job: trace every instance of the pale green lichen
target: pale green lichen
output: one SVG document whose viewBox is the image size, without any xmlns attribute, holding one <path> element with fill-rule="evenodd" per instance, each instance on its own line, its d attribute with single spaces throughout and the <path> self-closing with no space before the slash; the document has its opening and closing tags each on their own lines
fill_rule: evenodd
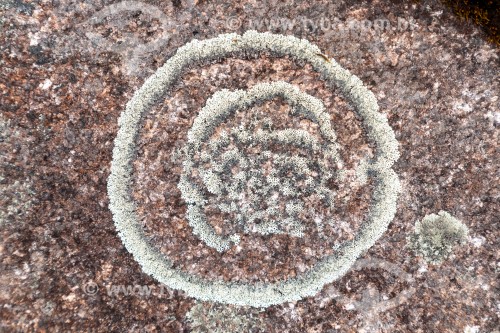
<svg viewBox="0 0 500 333">
<path fill-rule="evenodd" d="M 448 258 L 453 251 L 454 247 L 465 242 L 468 236 L 468 228 L 461 222 L 445 211 L 441 211 L 437 214 L 431 214 L 424 217 L 422 221 L 418 221 L 415 226 L 415 231 L 408 239 L 408 247 L 423 257 L 426 262 L 433 264 L 439 264 Z"/>
<path fill-rule="evenodd" d="M 375 96 L 362 84 L 361 80 L 344 69 L 333 60 L 325 61 L 319 49 L 307 41 L 288 36 L 249 31 L 242 35 L 228 34 L 204 41 L 195 40 L 183 46 L 154 74 L 149 78 L 128 103 L 118 122 L 119 128 L 114 144 L 111 171 L 108 182 L 108 191 L 113 219 L 124 245 L 147 274 L 174 289 L 180 289 L 199 300 L 257 307 L 264 307 L 315 295 L 325 285 L 343 276 L 359 256 L 369 249 L 385 231 L 395 215 L 397 197 L 400 190 L 398 177 L 391 167 L 399 157 L 398 144 L 385 116 L 379 112 Z M 274 283 L 230 283 L 193 276 L 172 267 L 172 263 L 150 244 L 139 221 L 129 188 L 132 183 L 132 161 L 135 156 L 135 141 L 142 115 L 170 88 L 181 75 L 183 70 L 190 65 L 231 56 L 258 54 L 265 52 L 277 57 L 291 56 L 294 60 L 308 62 L 331 86 L 338 86 L 346 97 L 353 103 L 366 128 L 368 137 L 377 145 L 375 158 L 368 164 L 369 174 L 375 178 L 373 197 L 369 216 L 354 239 L 343 243 L 335 254 L 324 258 L 303 275 Z M 206 128 L 196 125 L 188 138 L 195 146 L 200 137 L 206 137 Z M 189 200 L 200 201 L 195 188 Z M 192 215 L 200 214 L 199 207 L 192 209 Z M 240 95 L 236 93 L 231 103 L 236 103 Z M 327 118 L 319 117 L 315 122 L 325 122 Z M 314 110 L 317 106 L 307 105 L 306 110 Z M 198 225 L 199 233 L 207 225 Z M 264 93 L 261 98 L 270 99 Z M 321 131 L 325 133 L 328 129 L 323 127 Z M 218 120 L 210 117 L 214 123 Z"/>
<path fill-rule="evenodd" d="M 250 332 L 255 333 L 262 332 L 266 332 L 266 327 L 265 322 L 258 309 L 245 307 L 240 307 L 229 305 L 224 305 L 216 303 L 205 304 L 199 301 L 192 307 L 186 315 L 186 319 L 189 324 L 192 333 L 217 333 Z"/>
<path fill-rule="evenodd" d="M 200 176 L 205 188 L 212 196 L 221 211 L 236 214 L 236 221 L 244 227 L 245 232 L 256 232 L 263 235 L 285 233 L 301 237 L 305 228 L 299 217 L 304 205 L 297 199 L 308 194 L 316 194 L 331 206 L 334 194 L 326 185 L 333 175 L 333 166 L 342 162 L 337 151 L 336 136 L 321 101 L 282 81 L 271 83 L 262 83 L 254 86 L 247 91 L 233 91 L 223 90 L 216 93 L 208 101 L 194 121 L 188 135 L 183 173 L 178 186 L 186 203 L 195 207 L 188 207 L 188 221 L 195 234 L 208 245 L 220 251 L 226 251 L 231 245 L 230 238 L 239 239 L 239 235 L 222 236 L 217 234 L 203 213 L 203 207 L 208 203 L 208 197 L 203 194 L 204 189 L 196 185 L 191 174 L 195 169 Z M 216 128 L 237 112 L 255 104 L 276 97 L 281 97 L 295 108 L 294 115 L 304 117 L 318 124 L 322 138 L 325 142 L 320 146 L 319 140 L 304 130 L 290 128 L 273 131 L 262 128 L 246 128 L 242 126 L 231 130 L 230 135 L 224 134 L 222 138 L 212 138 Z M 279 154 L 266 150 L 252 156 L 241 151 L 246 147 L 266 146 L 272 143 L 287 147 L 297 147 L 323 153 L 324 158 L 319 161 L 289 154 Z M 267 162 L 271 162 L 274 167 L 267 176 L 261 168 Z M 242 170 L 234 174 L 230 173 L 233 166 L 237 166 Z M 210 167 L 197 166 L 197 156 L 202 164 L 210 163 Z M 234 148 L 224 151 L 233 142 L 239 149 Z M 288 171 L 294 172 L 292 176 L 283 177 Z M 314 162 L 318 162 L 319 168 L 315 169 Z M 208 147 L 200 152 L 204 145 Z M 273 198 L 273 193 L 280 196 Z"/>
<path fill-rule="evenodd" d="M 359 184 L 363 185 L 367 183 L 369 176 L 368 174 L 369 170 L 369 161 L 365 158 L 364 157 L 359 163 L 355 170 L 356 174 L 357 180 Z"/>
</svg>

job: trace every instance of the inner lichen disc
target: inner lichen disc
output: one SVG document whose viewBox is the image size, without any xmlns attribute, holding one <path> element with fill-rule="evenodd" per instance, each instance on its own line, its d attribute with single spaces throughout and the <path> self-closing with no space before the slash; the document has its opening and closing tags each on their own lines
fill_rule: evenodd
<svg viewBox="0 0 500 333">
<path fill-rule="evenodd" d="M 195 119 L 192 127 L 188 132 L 188 142 L 184 148 L 186 159 L 183 163 L 183 172 L 178 186 L 182 193 L 182 197 L 188 205 L 187 217 L 193 232 L 208 245 L 221 252 L 227 250 L 234 243 L 238 243 L 240 238 L 238 234 L 227 236 L 218 235 L 207 220 L 204 210 L 207 200 L 202 189 L 193 180 L 191 173 L 195 172 L 201 176 L 203 185 L 216 199 L 220 211 L 227 213 L 235 213 L 237 222 L 244 225 L 245 232 L 253 231 L 263 235 L 285 233 L 300 237 L 305 229 L 298 216 L 303 210 L 303 204 L 300 197 L 306 194 L 314 194 L 328 205 L 332 205 L 334 193 L 326 186 L 333 175 L 332 169 L 341 162 L 335 141 L 336 137 L 323 104 L 320 100 L 283 81 L 257 84 L 247 91 L 235 91 L 221 90 L 208 100 L 206 105 Z M 242 128 L 235 128 L 231 133 L 237 144 L 249 147 L 261 146 L 269 148 L 253 156 L 230 146 L 230 135 L 224 131 L 216 139 L 210 140 L 216 129 L 220 125 L 237 111 L 280 96 L 293 107 L 293 114 L 307 119 L 317 124 L 324 143 L 319 142 L 317 138 L 304 130 L 290 128 L 282 130 L 259 129 L 252 131 Z M 325 157 L 320 162 L 314 159 L 283 153 L 272 152 L 269 147 L 275 143 L 283 147 L 295 147 L 305 149 L 311 153 L 321 151 Z M 241 170 L 230 180 L 222 181 L 235 165 Z M 272 161 L 273 170 L 266 175 L 261 166 L 267 161 Z M 208 151 L 201 149 L 208 142 Z M 264 221 L 256 225 L 255 220 Z M 293 176 L 285 175 L 293 172 Z M 209 168 L 202 165 L 209 164 Z"/>
</svg>

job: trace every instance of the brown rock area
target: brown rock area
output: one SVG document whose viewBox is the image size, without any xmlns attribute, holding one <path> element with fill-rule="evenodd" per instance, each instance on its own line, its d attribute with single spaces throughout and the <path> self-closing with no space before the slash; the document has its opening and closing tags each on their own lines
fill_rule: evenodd
<svg viewBox="0 0 500 333">
<path fill-rule="evenodd" d="M 259 310 L 257 332 L 497 332 L 500 326 L 498 286 L 499 244 L 499 131 L 499 52 L 476 27 L 462 22 L 437 1 L 403 2 L 263 1 L 233 2 L 185 0 L 129 3 L 130 10 L 122 13 L 112 7 L 113 1 L 36 1 L 6 0 L 0 6 L 0 332 L 198 332 L 186 316 L 197 300 L 162 285 L 144 273 L 124 247 L 113 225 L 106 185 L 120 113 L 142 83 L 183 45 L 194 38 L 205 39 L 225 33 L 254 29 L 306 38 L 362 80 L 377 98 L 382 113 L 386 114 L 400 144 L 401 157 L 394 167 L 402 185 L 396 216 L 386 232 L 362 258 L 386 261 L 409 275 L 407 280 L 397 270 L 363 266 L 326 286 L 316 296 Z M 144 229 L 154 245 L 180 269 L 207 278 L 231 281 L 275 281 L 302 274 L 323 257 L 335 251 L 331 248 L 341 240 L 351 239 L 369 212 L 372 184 L 358 185 L 353 170 L 377 148 L 366 137 L 362 122 L 338 90 L 327 86 L 309 66 L 263 55 L 253 59 L 228 59 L 187 69 L 170 93 L 144 117 L 135 161 L 133 194 Z M 347 171 L 347 184 L 331 184 L 338 194 L 332 217 L 336 222 L 319 230 L 309 215 L 305 236 L 243 234 L 240 245 L 221 255 L 193 235 L 185 217 L 185 207 L 177 187 L 182 161 L 172 157 L 184 144 L 193 119 L 211 95 L 221 89 L 245 89 L 257 83 L 283 80 L 322 100 L 332 120 Z M 416 221 L 441 210 L 447 211 L 469 227 L 469 240 L 441 265 L 430 265 L 405 247 Z M 276 99 L 248 110 L 258 115 L 268 112 L 278 124 L 288 124 L 286 103 Z M 169 41 L 139 52 L 129 43 L 152 43 L 165 33 Z M 212 223 L 223 233 L 235 227 L 214 213 Z M 98 11 L 113 8 L 103 22 L 91 21 Z M 168 23 L 162 23 L 144 4 L 158 8 Z M 400 299 L 393 307 L 380 311 L 390 299 Z M 245 119 L 246 113 L 237 115 L 229 127 Z M 411 288 L 409 297 L 397 298 Z M 233 311 L 244 317 L 244 308 Z M 146 286 L 151 293 L 137 292 Z M 292 121 L 293 126 L 310 126 Z M 90 31 L 102 39 L 91 38 Z"/>
</svg>

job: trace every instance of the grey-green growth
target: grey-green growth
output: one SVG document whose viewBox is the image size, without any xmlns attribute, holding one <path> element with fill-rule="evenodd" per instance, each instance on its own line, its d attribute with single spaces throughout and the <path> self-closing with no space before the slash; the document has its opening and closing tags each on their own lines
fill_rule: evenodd
<svg viewBox="0 0 500 333">
<path fill-rule="evenodd" d="M 445 211 L 441 211 L 437 214 L 432 214 L 425 216 L 422 221 L 418 221 L 415 226 L 415 233 L 408 237 L 409 247 L 424 258 L 428 262 L 432 264 L 439 264 L 448 258 L 456 245 L 462 244 L 466 241 L 468 234 L 468 228 L 461 222 Z"/>
<path fill-rule="evenodd" d="M 257 333 L 266 331 L 265 323 L 258 309 L 245 307 L 241 307 L 230 305 L 225 305 L 218 303 L 205 304 L 201 302 L 197 302 L 186 315 L 187 323 L 188 321 L 192 333 L 218 333 L 249 332 Z"/>
<path fill-rule="evenodd" d="M 303 211 L 303 202 L 301 198 L 307 195 L 315 195 L 329 206 L 333 203 L 334 194 L 326 185 L 333 175 L 332 171 L 342 162 L 337 151 L 336 136 L 322 102 L 282 80 L 271 83 L 262 83 L 254 86 L 247 91 L 238 90 L 234 91 L 222 90 L 212 96 L 195 119 L 192 127 L 188 132 L 188 138 L 182 175 L 178 186 L 182 193 L 182 197 L 189 206 L 187 216 L 194 233 L 208 245 L 220 251 L 225 251 L 233 244 L 239 241 L 240 235 L 236 234 L 225 236 L 218 235 L 208 221 L 204 213 L 204 207 L 208 202 L 208 195 L 204 195 L 204 189 L 194 183 L 195 178 L 190 174 L 195 170 L 200 176 L 204 187 L 221 212 L 235 214 L 236 222 L 243 225 L 245 232 L 256 232 L 263 235 L 285 233 L 295 236 L 302 236 L 304 226 L 298 215 Z M 304 117 L 318 124 L 321 136 L 325 143 L 320 144 L 318 139 L 306 131 L 292 128 L 270 131 L 269 120 L 264 128 L 256 128 L 254 123 L 250 128 L 239 127 L 232 130 L 229 134 L 225 131 L 211 140 L 216 128 L 238 111 L 279 96 L 292 105 L 292 115 Z M 274 143 L 284 147 L 293 147 L 311 152 L 323 152 L 323 159 L 319 161 L 309 158 L 283 153 L 274 153 L 265 148 Z M 261 148 L 258 154 L 249 154 L 241 151 L 248 147 Z M 262 167 L 266 162 L 270 162 L 274 168 L 265 172 Z M 232 175 L 231 169 L 235 165 L 240 171 Z"/>
<path fill-rule="evenodd" d="M 385 115 L 379 112 L 376 98 L 363 84 L 360 79 L 343 68 L 332 59 L 325 61 L 319 48 L 302 39 L 289 36 L 249 31 L 242 35 L 228 34 L 204 41 L 195 40 L 183 46 L 154 74 L 149 78 L 128 103 L 118 121 L 119 129 L 114 145 L 110 176 L 108 182 L 109 205 L 116 227 L 125 246 L 146 273 L 172 288 L 183 290 L 188 295 L 204 301 L 259 307 L 264 307 L 289 301 L 295 301 L 317 294 L 325 285 L 343 276 L 360 255 L 370 248 L 385 231 L 395 215 L 397 198 L 400 190 L 398 178 L 391 165 L 399 158 L 398 143 Z M 178 79 L 186 67 L 212 60 L 233 56 L 264 53 L 277 57 L 289 56 L 295 60 L 308 62 L 323 78 L 330 85 L 339 87 L 345 96 L 354 106 L 365 126 L 368 138 L 376 144 L 376 155 L 367 165 L 368 175 L 375 178 L 373 196 L 368 219 L 364 222 L 355 238 L 344 243 L 334 255 L 326 256 L 303 275 L 272 283 L 228 283 L 221 280 L 212 280 L 188 274 L 173 267 L 172 262 L 151 245 L 138 219 L 135 203 L 131 197 L 129 188 L 132 183 L 132 162 L 135 156 L 136 138 L 140 129 L 141 117 Z M 180 186 L 185 186 L 182 193 L 186 201 L 205 203 L 206 197 L 186 179 L 181 181 Z M 203 179 L 211 193 L 215 194 L 225 191 L 218 178 L 217 167 Z M 188 139 L 195 147 L 200 137 L 206 137 L 207 127 L 193 125 Z M 238 151 L 227 150 L 223 155 L 221 168 L 225 163 L 242 162 Z M 191 222 L 202 221 L 203 217 L 195 204 L 188 207 L 188 215 L 192 215 Z M 214 235 L 207 224 L 199 223 L 192 228 L 198 228 L 198 234 Z M 293 133 L 293 137 L 303 137 L 304 144 L 315 144 L 303 133 Z M 295 213 L 301 206 L 293 202 L 288 208 L 288 213 Z M 226 138 L 222 136 L 211 146 L 224 145 Z M 194 165 L 187 159 L 183 169 L 189 171 Z M 220 242 L 216 239 L 204 239 L 208 243 L 212 242 L 216 247 Z M 241 140 L 246 141 L 249 135 L 242 133 Z M 285 193 L 292 194 L 292 189 L 284 187 Z M 271 177 L 268 182 L 276 185 L 276 180 Z M 209 158 L 208 154 L 201 154 L 200 158 Z M 286 140 L 287 133 L 275 135 L 282 136 Z M 219 209 L 233 209 L 230 205 Z M 228 241 L 237 242 L 236 236 Z M 230 111 L 222 105 L 221 110 Z M 316 107 L 306 107 L 310 111 Z"/>
</svg>

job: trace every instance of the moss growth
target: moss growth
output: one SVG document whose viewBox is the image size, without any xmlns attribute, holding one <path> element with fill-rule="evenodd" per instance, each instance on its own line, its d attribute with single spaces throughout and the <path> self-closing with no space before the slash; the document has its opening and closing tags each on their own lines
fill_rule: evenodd
<svg viewBox="0 0 500 333">
<path fill-rule="evenodd" d="M 500 45 L 500 33 L 499 29 L 500 23 L 500 5 L 498 0 L 479 1 L 469 0 L 442 0 L 446 5 L 452 9 L 452 11 L 462 19 L 473 23 L 482 27 L 488 36 L 488 40 L 496 45 Z"/>
<path fill-rule="evenodd" d="M 434 214 L 425 216 L 423 220 L 416 223 L 415 228 L 415 232 L 408 238 L 409 247 L 424 258 L 428 262 L 434 264 L 439 264 L 448 258 L 456 245 L 464 243 L 468 235 L 468 229 L 464 224 L 445 211 L 440 211 L 438 215 Z"/>
</svg>

